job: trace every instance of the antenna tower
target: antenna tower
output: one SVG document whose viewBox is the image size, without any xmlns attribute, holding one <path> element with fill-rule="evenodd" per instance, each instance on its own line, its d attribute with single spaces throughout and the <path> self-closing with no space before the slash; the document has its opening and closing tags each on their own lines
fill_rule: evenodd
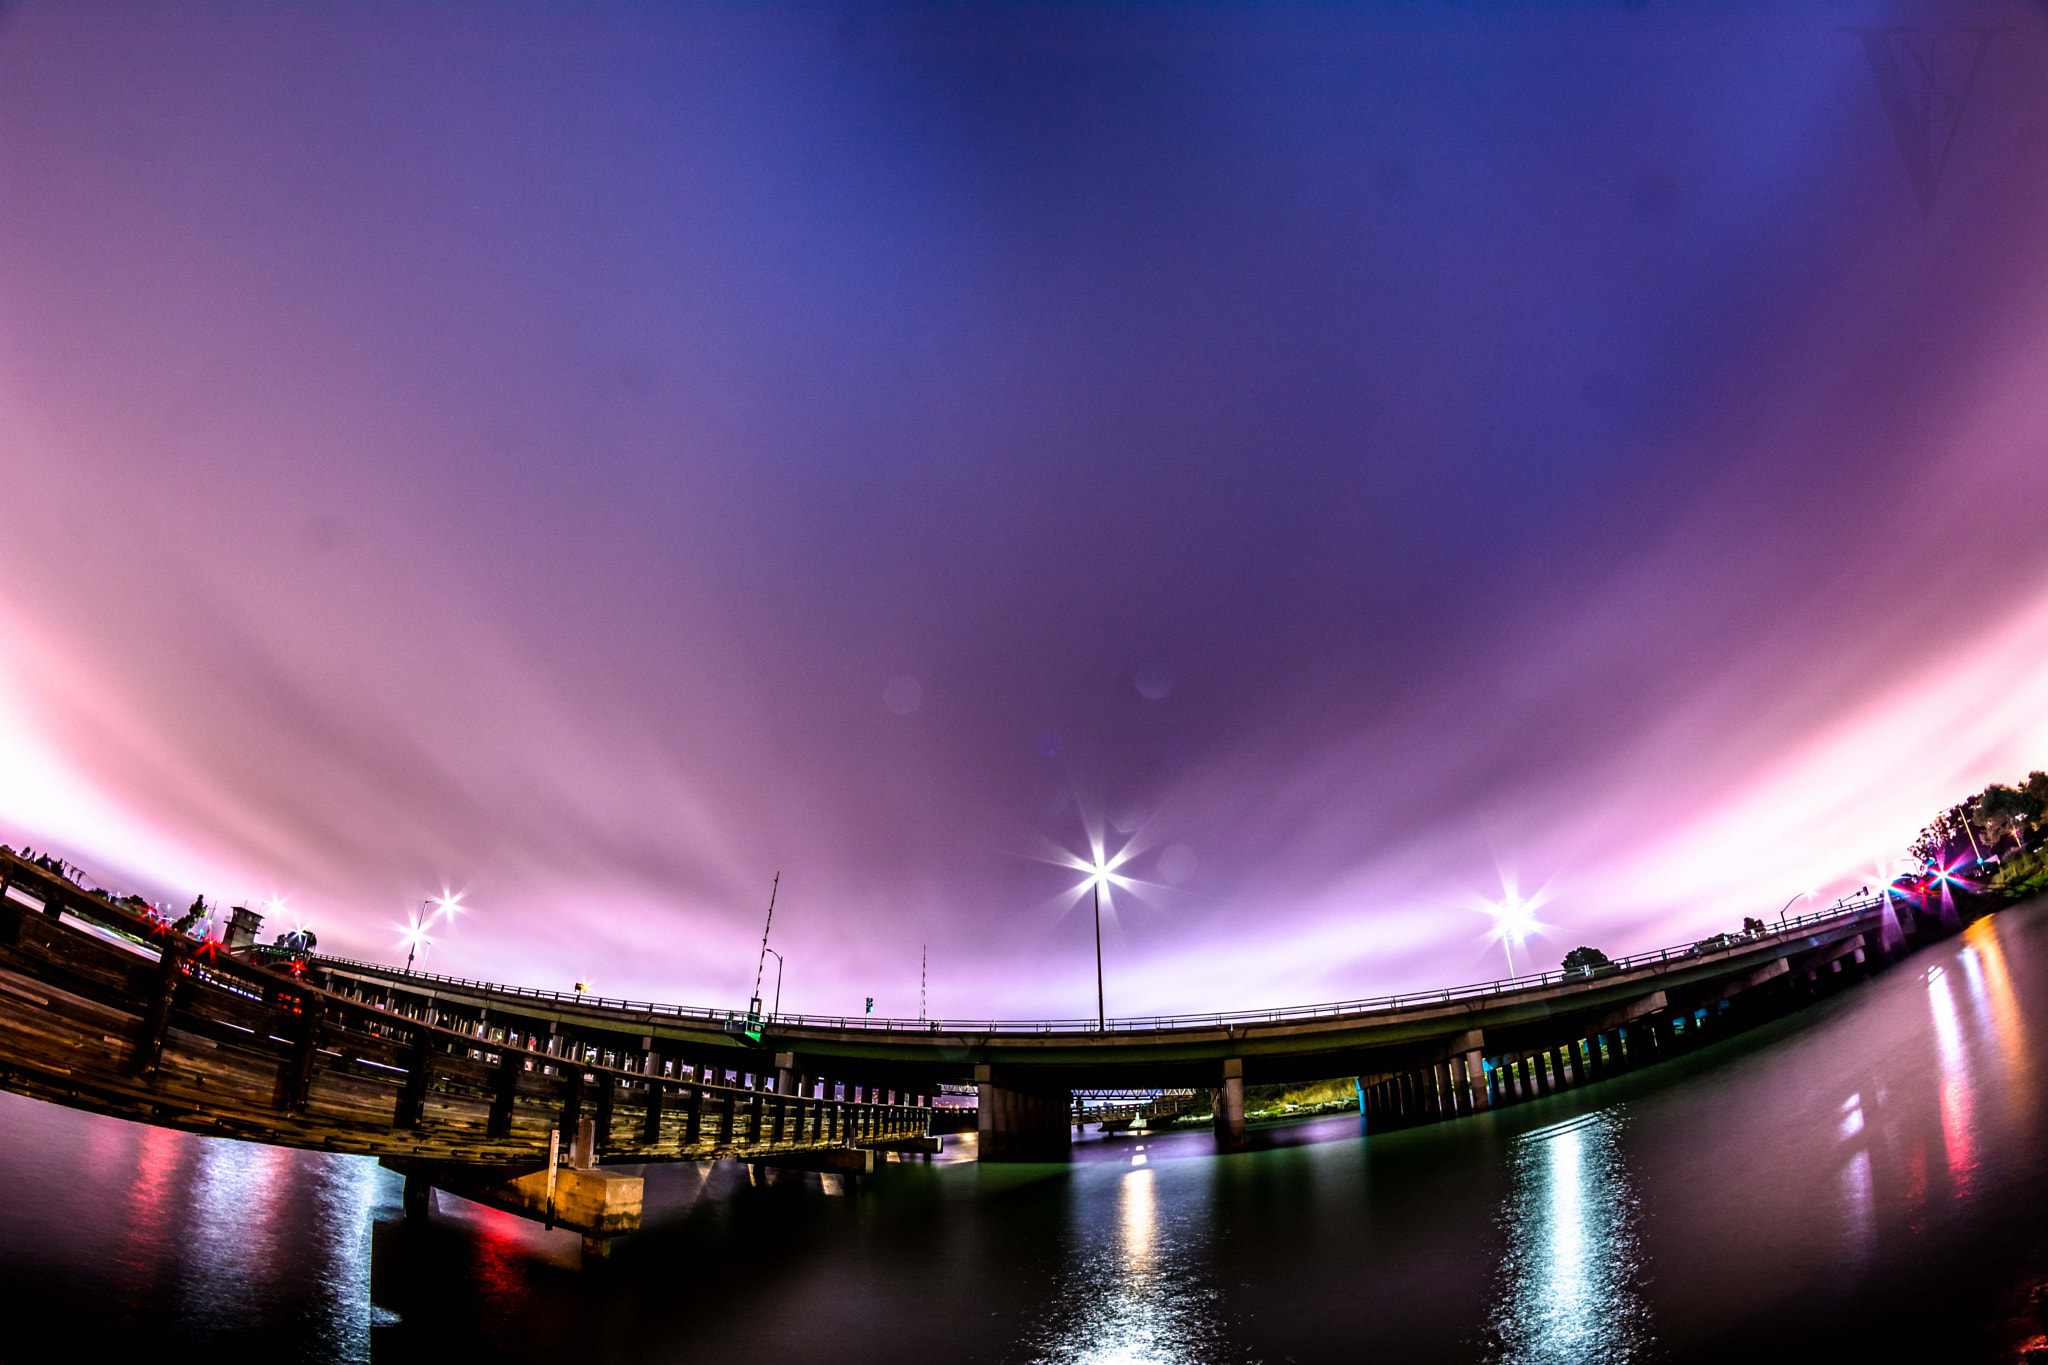
<svg viewBox="0 0 2048 1365">
<path fill-rule="evenodd" d="M 920 987 L 920 1006 L 918 1019 L 922 1022 L 926 1020 L 927 994 L 928 946 L 921 946 Z"/>
<path fill-rule="evenodd" d="M 760 952 L 757 959 L 757 977 L 753 993 L 754 1004 L 757 1010 L 770 930 L 772 923 L 773 910 L 779 888 L 779 869 L 771 887 L 771 894 Z"/>
</svg>

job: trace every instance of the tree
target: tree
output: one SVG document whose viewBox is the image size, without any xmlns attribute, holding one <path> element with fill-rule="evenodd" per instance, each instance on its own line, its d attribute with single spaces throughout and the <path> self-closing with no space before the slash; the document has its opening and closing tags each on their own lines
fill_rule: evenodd
<svg viewBox="0 0 2048 1365">
<path fill-rule="evenodd" d="M 202 894 L 198 896 L 182 917 L 173 924 L 173 931 L 179 933 L 187 933 L 206 916 L 210 908 L 205 902 Z"/>
<path fill-rule="evenodd" d="M 2048 800 L 2048 775 L 2037 771 L 2030 774 L 2026 784 L 2017 788 L 2003 784 L 1992 784 L 1976 797 L 1972 805 L 1980 827 L 1990 833 L 1995 842 L 2011 838 L 2017 848 L 2025 848 L 2030 829 L 2041 817 Z"/>
<path fill-rule="evenodd" d="M 1567 972 L 1588 973 L 1599 967 L 1609 965 L 1611 959 L 1603 952 L 1595 948 L 1582 946 L 1569 951 L 1563 959 L 1563 967 Z"/>
<path fill-rule="evenodd" d="M 1961 863 L 1978 861 L 1984 849 L 1980 841 L 1989 839 L 1989 833 L 1977 827 L 1973 814 L 1976 798 L 1972 797 L 1936 816 L 1909 847 L 1909 853 L 1925 867 L 1951 868 Z"/>
</svg>

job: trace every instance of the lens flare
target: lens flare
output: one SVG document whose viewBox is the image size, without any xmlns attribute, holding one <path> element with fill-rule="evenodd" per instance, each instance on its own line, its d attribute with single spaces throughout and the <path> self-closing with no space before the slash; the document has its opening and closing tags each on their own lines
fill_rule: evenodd
<svg viewBox="0 0 2048 1365">
<path fill-rule="evenodd" d="M 1547 932 L 1554 927 L 1539 920 L 1535 912 L 1552 898 L 1548 883 L 1527 898 L 1520 894 L 1515 878 L 1503 875 L 1501 896 L 1496 899 L 1478 901 L 1476 907 L 1494 919 L 1485 941 L 1501 943 L 1508 965 L 1508 975 L 1515 975 L 1514 949 L 1523 945 L 1529 937 Z"/>
<path fill-rule="evenodd" d="M 428 925 L 426 921 L 416 919 L 409 924 L 400 925 L 399 946 L 407 951 L 409 960 L 415 954 L 422 952 L 431 946 L 433 940 L 427 933 Z"/>
</svg>

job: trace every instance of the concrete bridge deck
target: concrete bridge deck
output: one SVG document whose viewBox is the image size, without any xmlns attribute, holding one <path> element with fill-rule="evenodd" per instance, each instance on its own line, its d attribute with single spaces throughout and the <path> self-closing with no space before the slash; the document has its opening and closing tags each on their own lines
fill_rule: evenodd
<svg viewBox="0 0 2048 1365">
<path fill-rule="evenodd" d="M 1766 1014 L 1795 1006 L 1838 981 L 1845 964 L 1852 979 L 1929 935 L 1950 932 L 1959 922 L 1954 904 L 1918 908 L 1903 900 L 1868 897 L 1752 935 L 1637 954 L 1591 974 L 1545 973 L 1528 978 L 1297 1009 L 1132 1020 L 880 1020 L 791 1016 L 759 1018 L 710 1009 L 607 1000 L 414 974 L 372 964 L 314 958 L 306 970 L 335 989 L 394 992 L 464 1011 L 509 1011 L 582 1036 L 637 1035 L 660 1047 L 719 1049 L 797 1074 L 860 1074 L 886 1086 L 928 1095 L 947 1082 L 977 1085 L 982 1159 L 1057 1159 L 1063 1155 L 1072 1091 L 1092 1089 L 1209 1089 L 1225 1147 L 1243 1141 L 1242 1085 L 1358 1076 L 1365 1110 L 1383 1125 L 1446 1117 L 1590 1079 L 1614 1067 L 1639 1065 Z"/>
</svg>

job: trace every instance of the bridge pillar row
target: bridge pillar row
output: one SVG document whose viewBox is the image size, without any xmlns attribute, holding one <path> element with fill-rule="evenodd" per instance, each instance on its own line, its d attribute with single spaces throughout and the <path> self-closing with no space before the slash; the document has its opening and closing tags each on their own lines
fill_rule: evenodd
<svg viewBox="0 0 2048 1365">
<path fill-rule="evenodd" d="M 1218 1145 L 1227 1150 L 1241 1149 L 1246 1143 L 1245 1112 L 1241 1059 L 1231 1058 L 1223 1061 L 1221 1084 L 1215 1094 L 1214 1125 Z"/>
<path fill-rule="evenodd" d="M 784 1096 L 794 1096 L 798 1094 L 798 1077 L 795 1067 L 795 1055 L 789 1051 L 775 1054 L 776 1075 L 774 1093 Z"/>
</svg>

